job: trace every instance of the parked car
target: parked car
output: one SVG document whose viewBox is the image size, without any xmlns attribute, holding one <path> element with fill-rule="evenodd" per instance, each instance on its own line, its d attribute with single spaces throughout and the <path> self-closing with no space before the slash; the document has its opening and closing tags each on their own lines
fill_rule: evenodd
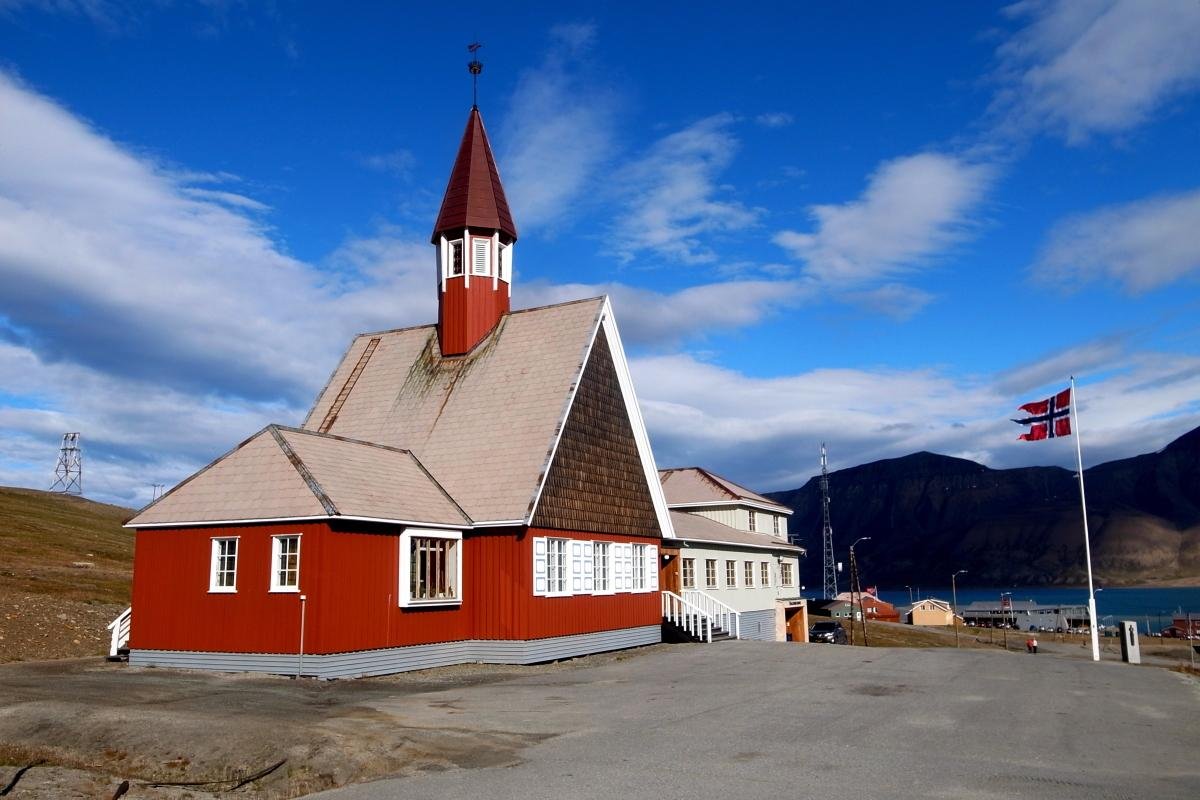
<svg viewBox="0 0 1200 800">
<path fill-rule="evenodd" d="M 1184 628 L 1176 626 L 1171 626 L 1164 628 L 1161 632 L 1161 636 L 1165 638 L 1171 638 L 1188 639 L 1190 638 L 1187 632 Z"/>
<path fill-rule="evenodd" d="M 821 621 L 810 626 L 809 637 L 810 642 L 820 642 L 838 644 L 846 644 L 848 640 L 846 632 L 841 622 L 835 621 Z"/>
</svg>

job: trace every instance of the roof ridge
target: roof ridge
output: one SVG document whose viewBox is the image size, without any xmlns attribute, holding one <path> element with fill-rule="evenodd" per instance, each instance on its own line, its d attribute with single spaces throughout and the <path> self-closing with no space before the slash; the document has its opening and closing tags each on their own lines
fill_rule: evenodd
<svg viewBox="0 0 1200 800">
<path fill-rule="evenodd" d="M 314 431 L 295 427 L 275 424 L 271 426 L 278 430 L 321 438 L 330 439 L 355 444 L 360 444 L 391 451 L 413 455 L 411 450 L 375 442 L 336 435 L 325 432 Z"/>
<path fill-rule="evenodd" d="M 329 516 L 340 516 L 336 506 L 299 455 L 280 432 L 281 426 L 271 424 L 267 429 L 271 434 L 274 440 L 293 467 L 304 481 Z"/>
<path fill-rule="evenodd" d="M 446 498 L 462 515 L 467 522 L 473 525 L 475 521 L 444 487 L 441 483 L 425 466 L 416 455 L 411 452 L 412 451 L 404 451 L 429 479 L 442 493 Z"/>
</svg>

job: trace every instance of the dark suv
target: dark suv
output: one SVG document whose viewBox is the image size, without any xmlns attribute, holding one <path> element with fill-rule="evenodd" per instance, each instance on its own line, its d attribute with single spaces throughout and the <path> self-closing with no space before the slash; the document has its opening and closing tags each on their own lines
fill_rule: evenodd
<svg viewBox="0 0 1200 800">
<path fill-rule="evenodd" d="M 841 622 L 835 621 L 822 621 L 814 624 L 809 628 L 809 642 L 821 642 L 839 644 L 847 644 L 847 634 Z"/>
</svg>

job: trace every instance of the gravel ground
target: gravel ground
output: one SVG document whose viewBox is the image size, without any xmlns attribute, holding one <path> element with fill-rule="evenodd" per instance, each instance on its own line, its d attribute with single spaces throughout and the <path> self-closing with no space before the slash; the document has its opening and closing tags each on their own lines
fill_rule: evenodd
<svg viewBox="0 0 1200 800">
<path fill-rule="evenodd" d="M 109 634 L 105 627 L 123 611 L 125 606 L 113 603 L 91 602 L 46 594 L 32 594 L 15 590 L 0 583 L 0 662 L 70 658 L 107 654 L 109 645 Z"/>
</svg>

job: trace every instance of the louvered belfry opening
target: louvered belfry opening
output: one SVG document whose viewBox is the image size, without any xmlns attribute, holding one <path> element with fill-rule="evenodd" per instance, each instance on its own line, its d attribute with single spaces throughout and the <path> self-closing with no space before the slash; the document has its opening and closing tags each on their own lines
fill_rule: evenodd
<svg viewBox="0 0 1200 800">
<path fill-rule="evenodd" d="M 432 241 L 437 250 L 439 307 L 438 333 L 442 356 L 462 355 L 474 348 L 510 309 L 513 247 L 517 239 L 517 233 L 479 110 L 472 107 L 433 232 Z"/>
</svg>

